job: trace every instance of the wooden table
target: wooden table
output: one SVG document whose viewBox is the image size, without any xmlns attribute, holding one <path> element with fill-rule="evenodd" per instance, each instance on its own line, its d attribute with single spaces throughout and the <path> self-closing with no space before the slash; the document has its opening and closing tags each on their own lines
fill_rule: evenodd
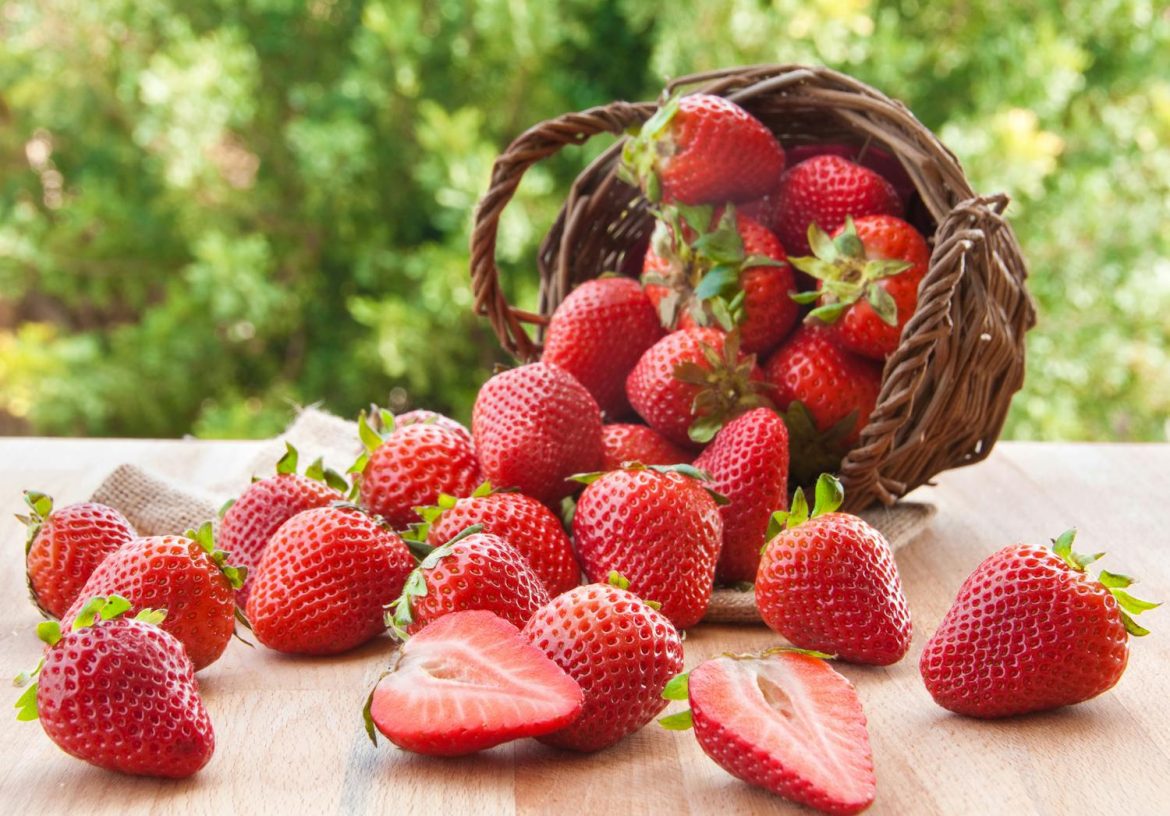
<svg viewBox="0 0 1170 816">
<path fill-rule="evenodd" d="M 932 704 L 917 673 L 917 656 L 965 577 L 991 550 L 1018 540 L 1041 542 L 1076 524 L 1083 550 L 1108 549 L 1106 568 L 1142 577 L 1141 597 L 1170 600 L 1170 540 L 1166 533 L 1170 492 L 1170 446 L 1016 444 L 1001 444 L 984 464 L 946 474 L 915 497 L 936 503 L 939 511 L 928 530 L 897 556 L 916 624 L 912 652 L 893 668 L 838 667 L 856 684 L 868 716 L 878 778 L 873 814 L 1170 814 L 1170 619 L 1159 610 L 1143 616 L 1154 634 L 1133 644 L 1129 669 L 1116 689 L 1084 705 L 1011 721 L 981 722 L 959 718 Z M 368 743 L 359 719 L 362 703 L 392 647 L 384 638 L 339 659 L 297 659 L 233 643 L 224 658 L 199 675 L 219 747 L 209 766 L 190 780 L 174 782 L 124 777 L 98 770 L 61 753 L 34 723 L 18 723 L 11 714 L 0 717 L 0 802 L 4 813 L 314 813 L 572 814 L 807 813 L 730 777 L 703 755 L 691 735 L 648 727 L 611 749 L 589 757 L 558 752 L 528 740 L 461 760 L 435 760 Z M 116 463 L 133 461 L 208 481 L 250 460 L 256 443 L 0 439 L 0 538 L 6 555 L 0 573 L 5 625 L 0 630 L 0 669 L 9 676 L 35 663 L 40 648 L 32 630 L 38 619 L 26 598 L 21 565 L 22 529 L 13 519 L 25 485 L 49 491 L 62 503 L 83 499 Z M 700 626 L 687 634 L 687 667 L 716 652 L 756 650 L 776 642 L 766 628 Z"/>
</svg>

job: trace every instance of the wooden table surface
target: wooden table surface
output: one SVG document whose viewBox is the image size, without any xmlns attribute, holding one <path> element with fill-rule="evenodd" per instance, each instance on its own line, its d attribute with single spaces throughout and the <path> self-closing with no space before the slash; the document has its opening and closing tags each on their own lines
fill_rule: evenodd
<svg viewBox="0 0 1170 816">
<path fill-rule="evenodd" d="M 1069 526 L 1079 526 L 1081 550 L 1108 550 L 1105 568 L 1141 577 L 1141 597 L 1170 600 L 1170 539 L 1166 534 L 1170 497 L 1170 446 L 1004 443 L 983 464 L 945 474 L 914 497 L 936 503 L 939 512 L 925 533 L 897 554 L 916 629 L 909 657 L 889 668 L 839 667 L 856 685 L 867 713 L 879 784 L 873 814 L 1170 814 L 1170 619 L 1159 609 L 1143 616 L 1153 635 L 1132 644 L 1129 670 L 1112 692 L 1074 708 L 1009 721 L 979 722 L 952 715 L 933 704 L 918 676 L 917 657 L 966 575 L 993 549 L 1017 541 L 1045 542 Z M 292 658 L 233 642 L 223 658 L 200 674 L 200 684 L 217 734 L 217 751 L 209 765 L 192 779 L 178 782 L 126 777 L 95 769 L 58 751 L 35 723 L 17 723 L 13 711 L 0 717 L 0 797 L 3 813 L 331 813 L 573 814 L 802 813 L 806 811 L 733 779 L 705 757 L 689 732 L 667 732 L 652 724 L 608 751 L 586 756 L 559 752 L 527 740 L 459 760 L 438 760 L 404 753 L 385 742 L 371 747 L 360 724 L 361 704 L 392 649 L 384 637 L 346 656 L 327 659 Z M 116 463 L 137 462 L 207 483 L 251 460 L 256 443 L 223 442 L 0 439 L 0 609 L 0 670 L 9 677 L 34 664 L 40 652 L 22 575 L 23 530 L 11 516 L 21 508 L 21 487 L 50 491 L 61 504 L 84 499 Z M 701 626 L 687 633 L 686 667 L 716 652 L 756 650 L 778 641 L 763 627 Z"/>
</svg>

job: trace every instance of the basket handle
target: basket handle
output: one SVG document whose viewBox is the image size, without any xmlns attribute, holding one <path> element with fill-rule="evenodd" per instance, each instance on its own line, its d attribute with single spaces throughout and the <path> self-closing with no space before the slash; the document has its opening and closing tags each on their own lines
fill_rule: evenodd
<svg viewBox="0 0 1170 816">
<path fill-rule="evenodd" d="M 640 124 L 650 117 L 656 108 L 654 102 L 634 103 L 618 101 L 579 112 L 565 114 L 532 127 L 515 139 L 494 163 L 489 188 L 476 207 L 470 243 L 471 276 L 475 313 L 487 316 L 506 351 L 522 359 L 530 359 L 538 349 L 521 324 L 547 324 L 548 317 L 512 307 L 506 301 L 500 282 L 496 256 L 497 240 L 500 215 L 513 197 L 526 171 L 537 162 L 555 154 L 568 145 L 581 145 L 597 134 L 606 133 L 621 135 L 631 126 Z"/>
</svg>

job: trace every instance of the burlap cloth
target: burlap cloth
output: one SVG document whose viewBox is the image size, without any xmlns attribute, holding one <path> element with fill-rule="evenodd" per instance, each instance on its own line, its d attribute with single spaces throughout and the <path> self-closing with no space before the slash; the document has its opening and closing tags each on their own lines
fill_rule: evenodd
<svg viewBox="0 0 1170 816">
<path fill-rule="evenodd" d="M 194 484 L 132 464 L 119 465 L 94 492 L 92 499 L 120 510 L 142 536 L 179 533 L 218 518 L 218 510 L 228 498 L 238 495 L 247 485 L 253 475 L 264 476 L 272 473 L 288 442 L 298 449 L 303 467 L 320 456 L 327 466 L 344 473 L 357 456 L 361 448 L 355 423 L 310 407 L 301 411 L 282 435 L 268 441 L 248 465 L 237 472 L 224 474 L 211 484 Z M 863 517 L 882 532 L 895 550 L 911 542 L 927 525 L 936 508 L 927 503 L 901 502 L 890 508 L 876 507 L 862 513 Z M 760 623 L 752 591 L 716 589 L 704 621 L 731 623 Z"/>
</svg>

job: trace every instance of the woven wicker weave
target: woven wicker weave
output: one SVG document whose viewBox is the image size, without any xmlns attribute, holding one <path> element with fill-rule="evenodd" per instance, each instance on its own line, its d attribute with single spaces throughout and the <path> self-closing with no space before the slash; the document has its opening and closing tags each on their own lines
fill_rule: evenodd
<svg viewBox="0 0 1170 816">
<path fill-rule="evenodd" d="M 929 237 L 932 248 L 930 268 L 920 287 L 918 308 L 904 330 L 899 347 L 886 362 L 879 400 L 858 444 L 845 458 L 840 474 L 846 489 L 846 509 L 856 511 L 877 501 L 888 504 L 946 469 L 974 463 L 987 456 L 1001 429 L 1012 396 L 1024 377 L 1024 334 L 1035 322 L 1035 308 L 1025 288 L 1026 268 L 1013 233 L 1003 217 L 1006 195 L 976 196 L 955 157 L 900 103 L 848 76 L 820 67 L 767 65 L 732 69 L 680 78 L 664 89 L 718 94 L 734 100 L 766 124 L 786 147 L 807 143 L 838 142 L 878 145 L 899 159 L 919 192 L 908 205 L 907 218 Z M 560 214 L 541 246 L 539 314 L 516 309 L 505 301 L 495 257 L 498 221 L 528 168 L 569 144 L 579 145 L 600 132 L 618 135 L 648 119 L 657 104 L 616 102 L 542 123 L 521 134 L 495 162 L 490 187 L 477 208 L 471 243 L 471 275 L 476 311 L 488 318 L 503 347 L 521 360 L 535 359 L 540 353 L 539 339 L 551 313 L 575 285 L 611 269 L 637 275 L 653 223 L 635 189 L 615 178 L 623 139 L 616 142 L 579 175 Z M 524 324 L 536 326 L 535 340 Z"/>
</svg>

